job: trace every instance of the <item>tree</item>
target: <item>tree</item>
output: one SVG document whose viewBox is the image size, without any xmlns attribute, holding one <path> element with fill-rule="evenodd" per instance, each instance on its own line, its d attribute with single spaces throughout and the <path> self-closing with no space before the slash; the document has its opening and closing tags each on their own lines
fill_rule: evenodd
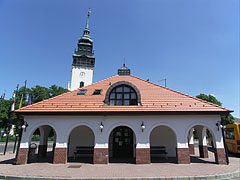
<svg viewBox="0 0 240 180">
<path fill-rule="evenodd" d="M 36 85 L 33 89 L 32 87 L 31 90 L 32 103 L 40 102 L 41 101 L 49 98 L 50 97 L 49 94 L 49 90 L 48 88 L 37 85 L 37 87 Z"/>
<path fill-rule="evenodd" d="M 5 129 L 9 124 L 10 120 L 10 117 L 11 105 L 13 101 L 11 100 L 6 100 L 0 99 L 0 127 Z"/>
<path fill-rule="evenodd" d="M 222 106 L 222 103 L 216 99 L 216 97 L 212 95 L 200 94 L 201 95 L 197 95 L 196 97 L 203 100 L 210 102 L 217 105 Z"/>
<path fill-rule="evenodd" d="M 54 85 L 53 85 L 48 88 L 37 85 L 37 86 L 30 88 L 21 87 L 17 92 L 16 100 L 15 109 L 18 109 L 20 104 L 21 98 L 23 95 L 22 107 L 27 106 L 28 104 L 29 98 L 31 98 L 31 103 L 35 103 L 61 94 L 67 92 L 68 92 L 68 90 L 64 88 Z M 20 125 L 19 119 L 16 116 L 14 112 L 12 114 L 11 110 L 11 106 L 14 100 L 11 98 L 8 100 L 0 99 L 0 128 L 4 128 L 4 129 L 8 128 L 11 124 L 18 126 Z"/>
<path fill-rule="evenodd" d="M 64 93 L 68 92 L 68 90 L 64 88 L 54 85 L 53 85 L 49 87 L 49 96 L 52 97 L 57 96 Z"/>
<path fill-rule="evenodd" d="M 201 94 L 196 96 L 196 97 L 200 99 L 204 100 L 208 102 L 210 102 L 217 105 L 222 106 L 222 103 L 216 99 L 216 97 L 212 95 Z M 221 117 L 223 124 L 224 125 L 229 124 L 233 124 L 234 122 L 234 118 L 230 113 L 227 117 L 225 116 L 221 116 Z"/>
</svg>

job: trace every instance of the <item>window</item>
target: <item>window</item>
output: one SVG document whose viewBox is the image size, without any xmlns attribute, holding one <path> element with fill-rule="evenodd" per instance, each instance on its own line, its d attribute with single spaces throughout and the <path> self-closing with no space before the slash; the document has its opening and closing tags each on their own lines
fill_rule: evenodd
<svg viewBox="0 0 240 180">
<path fill-rule="evenodd" d="M 86 89 L 82 89 L 76 94 L 79 95 L 85 95 L 85 94 L 87 90 Z"/>
<path fill-rule="evenodd" d="M 95 89 L 95 90 L 92 95 L 101 95 L 102 90 L 100 89 Z"/>
<path fill-rule="evenodd" d="M 84 82 L 80 82 L 80 88 L 84 86 Z"/>
<path fill-rule="evenodd" d="M 234 128 L 226 128 L 226 132 L 225 136 L 226 134 L 226 139 L 235 139 L 234 130 Z"/>
<path fill-rule="evenodd" d="M 112 90 L 109 96 L 109 105 L 112 106 L 124 106 L 137 105 L 137 95 L 134 89 L 129 86 L 125 85 L 121 85 Z"/>
</svg>

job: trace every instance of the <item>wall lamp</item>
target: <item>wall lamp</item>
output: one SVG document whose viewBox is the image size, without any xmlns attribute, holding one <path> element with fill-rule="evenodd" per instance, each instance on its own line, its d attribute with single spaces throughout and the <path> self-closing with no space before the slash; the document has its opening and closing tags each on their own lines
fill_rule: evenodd
<svg viewBox="0 0 240 180">
<path fill-rule="evenodd" d="M 101 121 L 100 127 L 101 133 L 103 130 L 104 126 L 102 122 Z"/>
<path fill-rule="evenodd" d="M 24 131 L 25 133 L 26 131 L 27 126 L 28 128 L 28 124 L 25 120 L 24 123 L 21 127 Z"/>
<path fill-rule="evenodd" d="M 220 128 L 223 128 L 223 124 L 222 126 L 221 121 L 217 121 L 216 125 L 218 129 L 218 132 Z"/>
<path fill-rule="evenodd" d="M 144 123 L 143 121 L 141 125 L 142 133 L 144 131 L 145 127 Z"/>
</svg>

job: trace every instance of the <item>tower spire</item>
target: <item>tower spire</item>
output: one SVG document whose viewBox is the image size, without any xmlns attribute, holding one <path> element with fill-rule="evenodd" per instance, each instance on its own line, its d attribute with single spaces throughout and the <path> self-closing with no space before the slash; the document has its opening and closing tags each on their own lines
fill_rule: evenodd
<svg viewBox="0 0 240 180">
<path fill-rule="evenodd" d="M 90 14 L 91 12 L 89 8 L 88 10 L 88 14 L 86 24 L 84 31 L 83 36 L 89 36 L 90 33 L 89 28 L 89 20 Z"/>
</svg>

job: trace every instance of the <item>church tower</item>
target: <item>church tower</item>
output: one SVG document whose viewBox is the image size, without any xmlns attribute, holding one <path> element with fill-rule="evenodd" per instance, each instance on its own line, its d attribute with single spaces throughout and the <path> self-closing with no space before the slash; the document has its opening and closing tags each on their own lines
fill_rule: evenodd
<svg viewBox="0 0 240 180">
<path fill-rule="evenodd" d="M 94 68 L 95 63 L 95 59 L 93 51 L 93 41 L 90 36 L 89 25 L 90 10 L 89 12 L 88 10 L 88 15 L 85 29 L 84 30 L 82 37 L 78 40 L 78 46 L 77 51 L 75 48 L 75 51 L 73 55 L 72 72 L 71 89 L 71 91 L 72 91 L 78 88 L 92 84 Z"/>
</svg>

